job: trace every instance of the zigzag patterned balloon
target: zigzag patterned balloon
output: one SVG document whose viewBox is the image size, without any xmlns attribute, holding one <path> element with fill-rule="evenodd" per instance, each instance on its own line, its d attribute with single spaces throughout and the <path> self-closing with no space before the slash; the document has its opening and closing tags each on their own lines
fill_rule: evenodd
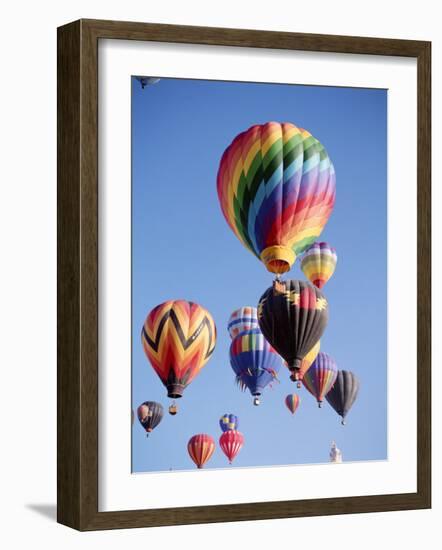
<svg viewBox="0 0 442 550">
<path fill-rule="evenodd" d="M 168 397 L 175 398 L 181 397 L 184 390 L 209 360 L 214 350 L 216 342 L 216 329 L 214 321 L 209 312 L 198 304 L 182 300 L 168 301 L 155 307 L 146 318 L 141 334 L 143 349 L 152 366 L 168 391 Z"/>
<path fill-rule="evenodd" d="M 311 245 L 321 233 L 333 209 L 335 198 L 335 173 L 333 165 L 324 147 L 309 132 L 290 123 L 269 122 L 262 125 L 255 125 L 237 136 L 223 154 L 218 171 L 217 182 L 218 197 L 224 217 L 240 241 L 263 262 L 270 272 L 279 274 L 288 271 L 298 255 Z"/>
</svg>

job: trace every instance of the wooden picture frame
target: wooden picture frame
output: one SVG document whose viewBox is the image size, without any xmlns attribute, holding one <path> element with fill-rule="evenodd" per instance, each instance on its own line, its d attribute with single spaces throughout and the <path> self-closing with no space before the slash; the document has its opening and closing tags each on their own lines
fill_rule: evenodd
<svg viewBox="0 0 442 550">
<path fill-rule="evenodd" d="M 83 531 L 90 530 L 250 520 L 426 508 L 431 506 L 431 304 L 431 234 L 430 230 L 431 174 L 431 46 L 430 42 L 341 36 L 321 35 L 94 20 L 80 20 L 58 28 L 58 372 L 58 507 L 58 522 Z M 417 59 L 418 83 L 418 138 L 417 142 L 418 172 L 417 212 L 418 216 L 418 300 L 417 339 L 418 345 L 417 412 L 417 493 L 412 493 L 223 505 L 107 512 L 98 512 L 98 184 L 98 43 L 100 39 L 131 40 L 339 53 L 413 57 Z"/>
</svg>

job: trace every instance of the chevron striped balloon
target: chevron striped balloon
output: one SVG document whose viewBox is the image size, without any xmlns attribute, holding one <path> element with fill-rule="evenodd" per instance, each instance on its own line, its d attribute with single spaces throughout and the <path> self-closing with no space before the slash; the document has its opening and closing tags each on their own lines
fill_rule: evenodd
<svg viewBox="0 0 442 550">
<path fill-rule="evenodd" d="M 148 315 L 142 329 L 141 339 L 144 351 L 152 366 L 167 389 L 168 397 L 175 398 L 181 397 L 184 390 L 209 360 L 214 350 L 216 342 L 216 329 L 214 321 L 209 312 L 198 304 L 182 300 L 165 302 L 155 307 Z"/>
<path fill-rule="evenodd" d="M 311 245 L 320 235 L 332 212 L 335 199 L 335 173 L 333 165 L 324 147 L 309 132 L 290 123 L 269 122 L 262 125 L 255 125 L 237 136 L 223 154 L 217 175 L 217 190 L 222 211 L 227 222 L 239 240 L 256 256 L 262 261 L 270 272 L 281 273 L 288 271 L 298 255 Z"/>
<path fill-rule="evenodd" d="M 321 289 L 324 285 L 331 277 L 335 270 L 337 262 L 337 257 L 336 250 L 324 241 L 319 243 L 315 243 L 307 249 L 302 258 L 301 263 L 301 268 L 306 278 L 317 287 Z"/>
</svg>

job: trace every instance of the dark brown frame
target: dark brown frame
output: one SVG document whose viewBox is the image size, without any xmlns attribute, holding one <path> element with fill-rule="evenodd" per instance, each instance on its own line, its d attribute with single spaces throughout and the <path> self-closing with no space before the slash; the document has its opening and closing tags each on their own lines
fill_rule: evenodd
<svg viewBox="0 0 442 550">
<path fill-rule="evenodd" d="M 91 20 L 80 20 L 58 28 L 58 380 L 58 522 L 80 530 L 90 530 L 217 522 L 429 508 L 431 504 L 431 350 L 431 186 L 431 42 L 277 32 Z M 417 493 L 222 505 L 128 511 L 98 512 L 98 196 L 97 172 L 98 140 L 97 114 L 98 106 L 98 40 L 104 38 L 291 50 L 415 57 L 418 69 L 418 172 L 417 210 L 418 214 L 418 368 L 417 391 L 418 422 Z"/>
</svg>

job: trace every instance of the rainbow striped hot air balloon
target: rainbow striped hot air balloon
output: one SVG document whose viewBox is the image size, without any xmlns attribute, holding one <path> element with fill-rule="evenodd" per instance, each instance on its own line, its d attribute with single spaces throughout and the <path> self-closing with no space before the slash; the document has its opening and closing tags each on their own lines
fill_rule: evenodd
<svg viewBox="0 0 442 550">
<path fill-rule="evenodd" d="M 290 123 L 269 122 L 261 125 L 256 125 L 239 134 L 225 151 L 220 162 L 217 179 L 217 190 L 222 211 L 227 222 L 239 240 L 258 258 L 262 261 L 270 272 L 280 274 L 288 271 L 298 255 L 311 245 L 320 235 L 332 212 L 335 199 L 335 173 L 333 165 L 323 145 L 307 131 Z"/>
<path fill-rule="evenodd" d="M 307 279 L 317 287 L 321 289 L 324 285 L 331 277 L 335 270 L 337 262 L 337 255 L 335 249 L 325 242 L 318 243 L 315 243 L 307 249 L 302 258 L 301 263 L 301 268 Z"/>
<path fill-rule="evenodd" d="M 257 316 L 257 311 L 256 307 L 247 306 L 243 306 L 232 313 L 229 319 L 228 324 L 228 330 L 230 335 L 232 339 L 242 332 L 246 330 L 250 330 L 254 328 L 259 328 Z"/>
<path fill-rule="evenodd" d="M 296 394 L 288 394 L 285 399 L 285 403 L 287 407 L 292 414 L 294 414 L 299 406 L 300 402 L 300 397 Z"/>
<path fill-rule="evenodd" d="M 326 353 L 320 352 L 311 366 L 304 375 L 302 382 L 305 387 L 317 400 L 319 408 L 321 407 L 324 398 L 330 390 L 335 382 L 338 374 L 337 366 L 334 360 Z"/>
<path fill-rule="evenodd" d="M 155 371 L 166 388 L 168 397 L 173 398 L 180 398 L 186 388 L 209 360 L 214 350 L 216 341 L 216 328 L 212 317 L 208 311 L 196 303 L 183 300 L 171 300 L 156 306 L 148 315 L 142 329 L 142 344 L 146 355 Z M 170 414 L 176 414 L 176 406 L 172 404 Z"/>
</svg>

